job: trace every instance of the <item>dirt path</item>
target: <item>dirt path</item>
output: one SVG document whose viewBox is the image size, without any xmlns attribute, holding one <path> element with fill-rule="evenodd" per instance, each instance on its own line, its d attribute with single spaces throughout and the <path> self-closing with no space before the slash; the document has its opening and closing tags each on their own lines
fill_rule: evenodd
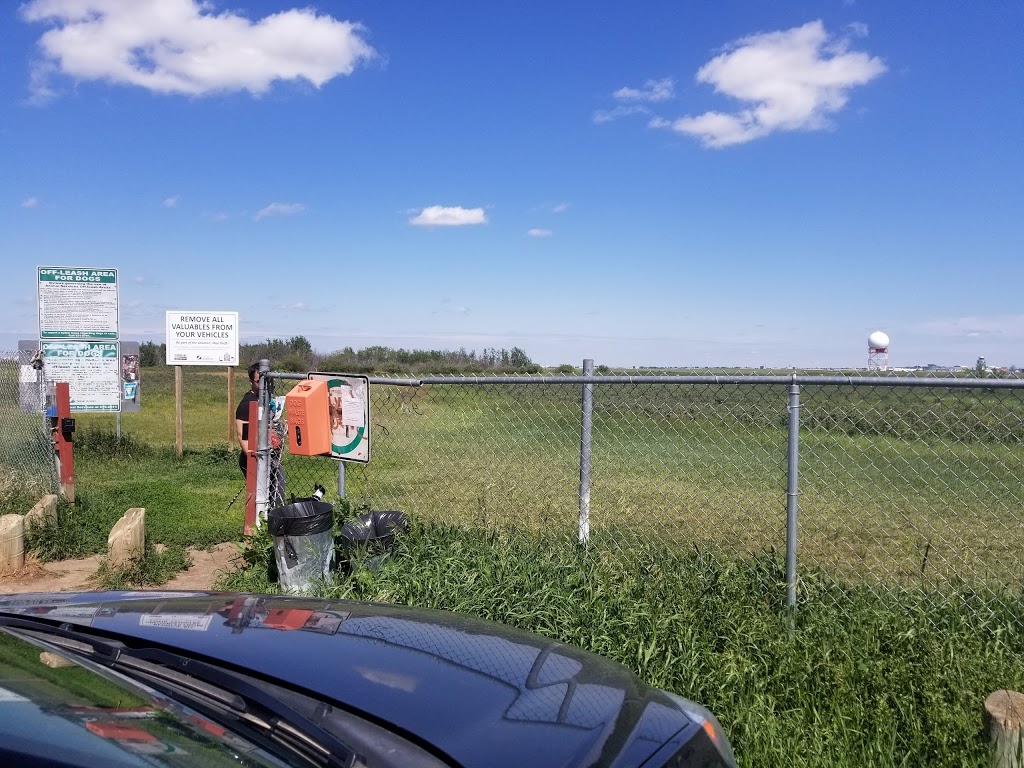
<svg viewBox="0 0 1024 768">
<path fill-rule="evenodd" d="M 50 592 L 97 589 L 92 580 L 102 560 L 103 555 L 95 555 L 87 558 L 42 564 L 31 562 L 19 573 L 7 576 L 0 576 L 0 594 L 38 592 Z M 152 589 L 169 590 L 209 590 L 220 576 L 236 568 L 239 549 L 236 543 L 226 542 L 215 546 L 208 550 L 189 550 L 192 560 L 192 566 L 168 582 Z"/>
<path fill-rule="evenodd" d="M 207 590 L 212 589 L 214 582 L 225 573 L 235 570 L 239 563 L 240 550 L 237 544 L 232 542 L 226 542 L 214 546 L 209 550 L 189 550 L 192 560 L 192 564 L 189 569 L 178 574 L 175 578 L 159 587 L 162 590 Z"/>
</svg>

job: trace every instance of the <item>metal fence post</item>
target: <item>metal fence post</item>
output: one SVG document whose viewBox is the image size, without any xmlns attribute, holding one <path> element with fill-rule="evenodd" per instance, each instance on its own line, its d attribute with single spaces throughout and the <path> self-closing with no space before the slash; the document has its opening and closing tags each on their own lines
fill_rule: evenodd
<svg viewBox="0 0 1024 768">
<path fill-rule="evenodd" d="M 788 443 L 787 522 L 786 529 L 787 546 L 786 563 L 787 604 L 790 609 L 796 608 L 797 526 L 798 498 L 799 446 L 800 388 L 794 378 L 789 388 Z"/>
<path fill-rule="evenodd" d="M 258 417 L 259 423 L 257 447 L 256 526 L 261 526 L 266 519 L 270 494 L 270 440 L 269 433 L 271 426 L 271 415 L 269 405 L 271 383 L 267 375 L 271 371 L 269 359 L 260 359 L 259 365 Z"/>
<path fill-rule="evenodd" d="M 582 393 L 581 438 L 578 535 L 580 544 L 585 545 L 589 542 L 590 528 L 590 497 L 593 399 L 593 383 L 584 383 Z M 593 359 L 583 359 L 583 377 L 589 377 L 593 376 Z"/>
</svg>

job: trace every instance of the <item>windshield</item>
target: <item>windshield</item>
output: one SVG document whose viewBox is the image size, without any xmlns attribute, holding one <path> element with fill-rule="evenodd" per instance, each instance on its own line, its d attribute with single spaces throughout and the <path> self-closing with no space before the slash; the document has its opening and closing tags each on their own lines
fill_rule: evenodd
<svg viewBox="0 0 1024 768">
<path fill-rule="evenodd" d="M 287 764 L 190 709 L 148 688 L 134 684 L 119 675 L 72 662 L 65 656 L 0 630 L 0 744 L 9 759 L 18 754 L 44 761 L 63 761 L 77 764 L 197 766 L 280 765 Z M 17 764 L 20 760 L 8 759 L 6 764 Z"/>
<path fill-rule="evenodd" d="M 17 758 L 68 762 L 74 765 L 340 765 L 344 766 L 439 765 L 436 759 L 381 728 L 305 695 L 157 649 L 127 649 L 118 642 L 86 635 L 65 625 L 59 629 L 41 622 L 18 621 L 21 626 L 0 631 L 0 754 L 6 763 L 23 762 Z M 188 675 L 176 670 L 187 667 Z"/>
</svg>

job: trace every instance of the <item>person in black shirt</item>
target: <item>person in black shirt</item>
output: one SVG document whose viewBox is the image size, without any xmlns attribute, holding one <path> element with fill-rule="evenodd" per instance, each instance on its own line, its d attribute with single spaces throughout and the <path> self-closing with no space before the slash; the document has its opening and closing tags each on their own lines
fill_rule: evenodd
<svg viewBox="0 0 1024 768">
<path fill-rule="evenodd" d="M 239 458 L 239 465 L 243 475 L 246 475 L 249 448 L 248 444 L 249 430 L 249 403 L 258 401 L 259 381 L 259 363 L 253 363 L 248 368 L 248 375 L 251 389 L 246 392 L 236 408 L 235 417 L 236 432 L 241 450 Z"/>
</svg>

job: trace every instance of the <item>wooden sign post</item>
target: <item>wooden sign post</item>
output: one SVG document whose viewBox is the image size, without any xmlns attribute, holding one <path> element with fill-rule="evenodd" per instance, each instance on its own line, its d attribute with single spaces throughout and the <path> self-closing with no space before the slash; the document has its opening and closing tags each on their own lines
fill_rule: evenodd
<svg viewBox="0 0 1024 768">
<path fill-rule="evenodd" d="M 234 367 L 230 365 L 227 369 L 228 377 L 228 429 L 227 433 L 228 451 L 230 454 L 233 450 L 235 435 L 234 402 L 235 398 L 234 373 Z"/>
<path fill-rule="evenodd" d="M 176 451 L 177 457 L 181 458 L 183 454 L 183 390 L 182 379 L 183 375 L 182 366 L 176 364 L 175 369 L 175 407 Z"/>
</svg>

